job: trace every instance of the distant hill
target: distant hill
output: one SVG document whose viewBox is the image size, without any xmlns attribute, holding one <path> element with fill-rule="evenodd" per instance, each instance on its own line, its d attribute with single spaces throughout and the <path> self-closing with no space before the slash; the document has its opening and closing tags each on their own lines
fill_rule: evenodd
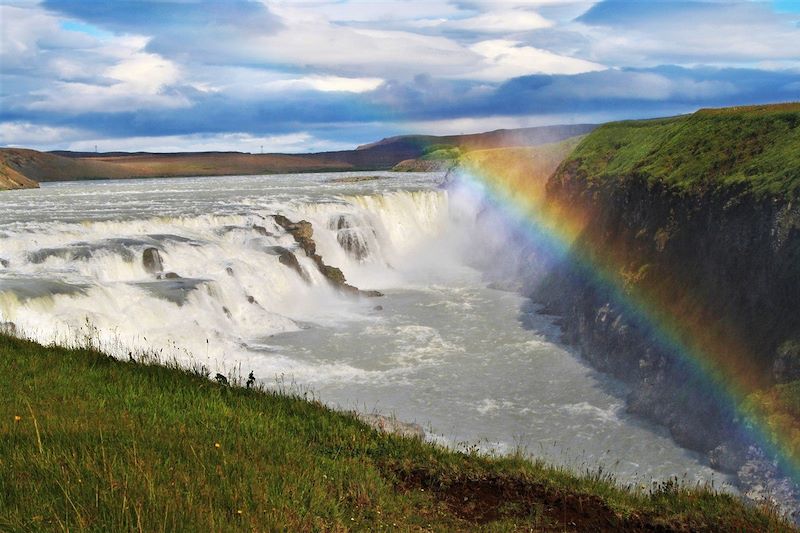
<svg viewBox="0 0 800 533">
<path fill-rule="evenodd" d="M 572 137 L 588 133 L 598 126 L 590 124 L 535 127 L 515 129 L 501 129 L 483 133 L 442 136 L 410 135 L 387 138 L 371 144 L 359 146 L 356 150 L 372 150 L 392 147 L 396 152 L 405 151 L 412 153 L 415 149 L 419 151 L 418 156 L 430 151 L 447 147 L 459 147 L 466 151 L 510 147 L 534 146 L 556 142 Z"/>
<path fill-rule="evenodd" d="M 138 152 L 134 153 L 120 152 L 97 153 L 58 151 L 45 153 L 21 148 L 0 148 L 0 169 L 9 174 L 19 175 L 38 182 L 96 179 L 229 175 L 247 175 L 330 171 L 389 170 L 402 161 L 417 159 L 435 151 L 455 147 L 464 151 L 504 147 L 529 146 L 558 141 L 588 132 L 596 126 L 590 125 L 570 125 L 495 131 L 476 134 L 449 136 L 434 136 L 412 135 L 389 138 L 351 150 L 303 154 L 253 154 L 237 152 L 154 153 Z M 4 181 L 0 181 L 0 189 L 7 188 Z"/>
</svg>

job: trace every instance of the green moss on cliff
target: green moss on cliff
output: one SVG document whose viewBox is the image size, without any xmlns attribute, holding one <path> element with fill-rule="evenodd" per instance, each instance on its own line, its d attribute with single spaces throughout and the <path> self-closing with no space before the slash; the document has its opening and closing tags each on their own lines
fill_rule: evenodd
<svg viewBox="0 0 800 533">
<path fill-rule="evenodd" d="M 734 186 L 759 195 L 772 194 L 789 194 L 794 197 L 800 195 L 800 103 L 729 108 L 713 110 L 701 110 L 691 115 L 663 119 L 617 122 L 604 125 L 590 133 L 564 163 L 564 168 L 574 169 L 579 177 L 590 180 L 624 179 L 637 177 L 685 190 L 705 190 Z"/>
</svg>

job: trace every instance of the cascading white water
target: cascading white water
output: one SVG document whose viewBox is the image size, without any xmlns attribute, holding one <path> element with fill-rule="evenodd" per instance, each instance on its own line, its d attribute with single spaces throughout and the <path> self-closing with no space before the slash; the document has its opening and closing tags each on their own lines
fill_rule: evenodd
<svg viewBox="0 0 800 533">
<path fill-rule="evenodd" d="M 40 342 L 76 343 L 90 333 L 99 347 L 117 356 L 172 347 L 168 357 L 198 358 L 210 368 L 221 371 L 250 358 L 252 346 L 258 348 L 273 334 L 302 329 L 306 323 L 332 324 L 361 318 L 368 303 L 342 295 L 325 279 L 311 259 L 298 249 L 294 239 L 269 216 L 280 213 L 295 221 L 310 220 L 317 249 L 327 263 L 342 268 L 348 280 L 361 288 L 386 287 L 402 283 L 404 274 L 396 265 L 416 263 L 412 250 L 444 233 L 447 223 L 446 192 L 437 190 L 419 191 L 396 191 L 372 195 L 349 195 L 253 210 L 247 214 L 153 217 L 115 221 L 48 222 L 6 232 L 2 244 L 3 258 L 11 265 L 0 280 L 0 321 L 14 323 L 17 331 Z M 146 270 L 142 257 L 146 249 L 155 247 L 163 264 L 160 276 Z M 301 370 L 281 359 L 255 368 L 265 375 Z M 300 273 L 278 261 L 282 250 L 293 250 L 301 268 Z M 48 290 L 43 281 L 60 283 L 58 290 Z"/>
<path fill-rule="evenodd" d="M 439 174 L 380 174 L 376 180 L 348 180 L 352 175 L 327 174 L 45 184 L 42 189 L 3 194 L 0 216 L 0 276 L 0 322 L 14 322 L 18 332 L 40 341 L 73 344 L 91 336 L 95 344 L 116 355 L 153 350 L 185 364 L 202 363 L 212 372 L 254 374 L 269 386 L 278 375 L 313 389 L 324 401 L 347 408 L 392 412 L 402 419 L 421 422 L 450 443 L 468 441 L 493 450 L 506 451 L 518 444 L 552 461 L 573 466 L 605 466 L 627 481 L 666 477 L 685 472 L 690 480 L 708 480 L 714 474 L 694 455 L 675 446 L 664 433 L 625 414 L 623 404 L 624 387 L 591 371 L 557 342 L 557 330 L 548 316 L 523 315 L 524 298 L 512 292 L 493 290 L 487 280 L 499 281 L 516 271 L 504 224 L 481 210 L 481 201 L 456 187 L 447 191 L 438 188 Z M 326 264 L 340 268 L 350 284 L 386 293 L 383 298 L 357 297 L 335 289 L 271 214 L 311 222 L 316 250 Z M 151 248 L 158 251 L 161 272 L 148 271 L 142 256 Z M 285 259 L 291 250 L 298 263 Z"/>
</svg>

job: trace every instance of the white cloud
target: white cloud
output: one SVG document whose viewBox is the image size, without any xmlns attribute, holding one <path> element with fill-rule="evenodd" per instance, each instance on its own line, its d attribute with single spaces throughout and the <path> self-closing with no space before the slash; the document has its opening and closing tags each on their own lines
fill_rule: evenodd
<svg viewBox="0 0 800 533">
<path fill-rule="evenodd" d="M 580 22 L 563 26 L 589 39 L 590 44 L 583 52 L 587 58 L 621 66 L 654 66 L 667 63 L 685 65 L 707 64 L 748 66 L 752 63 L 771 60 L 796 62 L 800 56 L 800 30 L 795 16 L 775 13 L 764 2 L 712 3 L 700 3 L 672 6 L 655 2 L 648 5 L 644 13 L 637 10 L 627 13 L 622 8 L 615 16 L 603 15 L 592 16 L 592 11 Z"/>
<path fill-rule="evenodd" d="M 239 132 L 239 133 L 181 135 L 161 136 L 138 136 L 140 137 L 87 139 L 61 144 L 62 149 L 78 151 L 94 151 L 96 145 L 99 151 L 119 151 L 172 152 L 195 151 L 233 151 L 259 153 L 263 149 L 264 153 L 302 153 L 314 151 L 340 150 L 353 148 L 350 144 L 339 143 L 318 139 L 306 131 L 279 135 L 257 135 Z"/>
<path fill-rule="evenodd" d="M 554 24 L 534 11 L 517 9 L 508 4 L 489 8 L 485 11 L 459 11 L 458 16 L 436 18 L 429 16 L 415 18 L 403 10 L 389 20 L 373 20 L 380 9 L 367 2 L 374 10 L 362 20 L 371 20 L 373 24 L 335 24 L 313 4 L 314 9 L 305 4 L 271 4 L 272 9 L 281 19 L 284 27 L 273 34 L 257 36 L 258 48 L 263 51 L 265 62 L 302 66 L 340 77 L 407 79 L 421 73 L 456 79 L 474 79 L 492 81 L 503 81 L 511 77 L 534 73 L 552 73 L 569 74 L 600 69 L 601 65 L 505 39 L 488 40 L 476 44 L 470 41 L 478 34 L 526 32 L 549 27 Z M 344 3 L 333 6 L 323 3 L 325 9 L 349 10 L 363 4 Z M 404 20 L 405 27 L 397 25 L 398 18 Z M 461 31 L 456 36 L 450 35 L 453 30 Z"/>
<path fill-rule="evenodd" d="M 436 135 L 455 135 L 484 132 L 500 129 L 509 129 L 544 126 L 551 125 L 597 123 L 606 122 L 615 118 L 614 113 L 596 112 L 582 112 L 573 114 L 563 113 L 555 114 L 517 115 L 495 115 L 483 117 L 475 117 L 426 121 L 416 121 L 403 123 L 399 128 L 409 133 Z"/>
<path fill-rule="evenodd" d="M 110 78 L 124 84 L 126 88 L 148 94 L 156 94 L 166 86 L 173 84 L 179 80 L 179 70 L 175 64 L 155 54 L 136 52 L 106 70 L 105 74 Z"/>
<path fill-rule="evenodd" d="M 385 78 L 409 77 L 424 72 L 440 72 L 453 74 L 467 71 L 480 58 L 458 43 L 448 38 L 407 31 L 380 29 L 380 25 L 364 28 L 335 24 L 316 13 L 306 10 L 283 6 L 274 10 L 281 18 L 283 27 L 275 33 L 255 37 L 263 61 L 273 64 L 296 66 L 300 65 L 306 69 L 315 70 L 318 75 L 334 75 L 344 77 L 362 77 Z"/>
<path fill-rule="evenodd" d="M 385 81 L 380 78 L 349 78 L 337 76 L 307 76 L 309 77 L 277 80 L 266 83 L 263 87 L 268 90 L 275 90 L 279 91 L 292 90 L 314 90 L 324 92 L 344 92 L 361 93 L 371 91 L 380 86 Z"/>
<path fill-rule="evenodd" d="M 189 99 L 179 93 L 167 93 L 133 92 L 130 84 L 120 83 L 109 86 L 104 86 L 85 83 L 66 82 L 54 83 L 52 88 L 39 91 L 31 94 L 38 99 L 27 105 L 28 109 L 39 111 L 53 111 L 66 114 L 72 114 L 93 112 L 104 113 L 115 113 L 147 108 L 151 109 L 188 107 L 192 104 Z"/>
<path fill-rule="evenodd" d="M 90 151 L 117 151 L 175 152 L 188 151 L 236 151 L 258 153 L 262 150 L 266 153 L 304 153 L 314 151 L 325 151 L 353 149 L 352 143 L 342 143 L 317 138 L 307 132 L 298 132 L 276 135 L 258 135 L 240 132 L 236 133 L 176 135 L 160 136 L 140 136 L 117 138 L 101 138 L 93 136 L 91 132 L 74 128 L 43 126 L 25 122 L 1 122 L 0 127 L 0 146 L 24 147 L 42 150 L 57 150 Z"/>
<path fill-rule="evenodd" d="M 598 75 L 599 77 L 578 79 L 558 79 L 539 90 L 540 98 L 556 98 L 580 101 L 599 99 L 627 99 L 661 101 L 672 99 L 691 100 L 736 94 L 737 89 L 734 83 L 716 80 L 697 80 L 684 76 L 668 77 L 664 75 L 652 72 L 618 71 L 609 70 Z"/>
<path fill-rule="evenodd" d="M 400 4 L 383 0 L 366 1 L 362 0 L 351 1 L 333 0 L 299 1 L 295 0 L 273 1 L 264 2 L 274 12 L 280 13 L 282 9 L 290 8 L 305 11 L 324 18 L 329 21 L 336 22 L 374 22 L 409 21 L 440 18 L 445 19 L 451 19 L 469 13 L 451 1 L 433 0 L 405 0 Z"/>
<path fill-rule="evenodd" d="M 772 13 L 767 4 L 733 3 L 609 3 L 574 23 L 596 0 L 348 0 L 263 1 L 267 7 L 210 2 L 205 12 L 181 1 L 158 4 L 165 18 L 131 17 L 118 3 L 106 2 L 103 11 L 92 13 L 88 3 L 63 3 L 63 12 L 85 17 L 83 21 L 44 8 L 42 3 L 0 0 L 0 72 L 3 88 L 0 105 L 17 116 L 33 111 L 30 122 L 5 123 L 0 131 L 6 142 L 35 144 L 84 141 L 83 149 L 96 144 L 114 149 L 124 142 L 131 149 L 236 149 L 239 145 L 265 146 L 265 150 L 298 151 L 323 148 L 324 142 L 309 136 L 262 136 L 239 133 L 210 136 L 142 137 L 106 140 L 78 129 L 36 126 L 44 112 L 67 125 L 71 116 L 94 112 L 142 111 L 144 121 L 171 132 L 184 130 L 160 120 L 160 110 L 196 106 L 192 112 L 172 115 L 181 128 L 215 129 L 223 126 L 206 118 L 221 109 L 237 110 L 221 119 L 227 129 L 246 129 L 267 116 L 274 118 L 277 132 L 292 127 L 312 129 L 331 125 L 297 126 L 296 121 L 343 116 L 339 109 L 312 109 L 303 117 L 274 112 L 277 103 L 286 100 L 349 105 L 354 129 L 382 114 L 355 109 L 360 101 L 395 117 L 418 116 L 426 109 L 443 116 L 489 112 L 481 103 L 512 113 L 508 104 L 492 98 L 499 84 L 515 77 L 533 74 L 579 74 L 615 67 L 648 67 L 656 65 L 705 65 L 770 69 L 800 68 L 800 30 L 797 15 Z M 681 75 L 680 69 L 653 69 L 652 73 L 623 70 L 575 78 L 554 78 L 527 91 L 522 81 L 499 95 L 529 94 L 546 102 L 613 100 L 660 101 L 676 98 L 681 102 L 737 94 L 748 81 L 739 82 L 735 74 L 706 78 Z M 455 132 L 575 121 L 568 115 L 540 117 L 500 116 L 407 124 L 411 129 Z M 122 117 L 105 117 L 116 132 L 127 125 Z M 294 95 L 313 91 L 351 93 L 332 95 Z M 368 125 L 374 132 L 405 125 Z M 791 90 L 781 86 L 775 94 L 786 94 Z"/>
<path fill-rule="evenodd" d="M 63 31 L 60 27 L 58 18 L 34 6 L 23 7 L 8 5 L 0 5 L 0 63 L 4 70 L 11 68 L 30 68 L 30 61 L 37 61 L 41 49 L 66 47 L 71 48 L 85 48 L 94 46 L 94 39 L 84 35 Z"/>
<path fill-rule="evenodd" d="M 472 74 L 472 78 L 490 81 L 501 81 L 511 78 L 531 74 L 575 74 L 592 71 L 603 70 L 604 66 L 596 63 L 560 55 L 544 50 L 524 45 L 519 42 L 500 39 L 482 41 L 472 46 L 471 50 L 484 57 L 484 66 Z"/>
<path fill-rule="evenodd" d="M 5 146 L 22 146 L 26 147 L 57 144 L 72 141 L 88 135 L 88 132 L 73 128 L 45 126 L 24 122 L 13 121 L 0 123 L 0 145 Z"/>
<path fill-rule="evenodd" d="M 180 81 L 180 69 L 172 60 L 144 51 L 150 38 L 139 35 L 116 35 L 102 32 L 99 36 L 69 29 L 63 24 L 64 20 L 32 4 L 21 6 L 0 5 L 2 28 L 0 35 L 0 74 L 6 76 L 12 73 L 29 76 L 29 80 L 39 80 L 37 86 L 23 94 L 11 94 L 11 99 L 30 109 L 74 113 L 90 111 L 128 111 L 148 107 L 178 107 L 188 105 L 187 100 L 178 93 L 169 89 Z"/>
<path fill-rule="evenodd" d="M 479 33 L 501 33 L 529 31 L 551 27 L 554 23 L 544 18 L 536 12 L 523 10 L 507 10 L 482 13 L 476 16 L 447 23 L 446 28 L 469 30 Z"/>
<path fill-rule="evenodd" d="M 51 87 L 32 93 L 34 100 L 28 105 L 28 109 L 56 111 L 68 113 L 89 112 L 113 112 L 130 111 L 142 108 L 166 108 L 187 107 L 192 104 L 187 98 L 178 92 L 165 90 L 180 79 L 177 65 L 157 55 L 140 52 L 132 52 L 129 56 L 106 69 L 103 73 L 108 82 L 88 82 L 60 81 L 53 83 Z"/>
</svg>

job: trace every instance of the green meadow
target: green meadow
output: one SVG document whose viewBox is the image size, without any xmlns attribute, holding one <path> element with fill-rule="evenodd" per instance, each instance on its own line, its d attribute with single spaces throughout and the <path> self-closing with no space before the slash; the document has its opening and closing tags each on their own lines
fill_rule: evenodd
<svg viewBox="0 0 800 533">
<path fill-rule="evenodd" d="M 575 165 L 581 176 L 594 182 L 611 182 L 638 177 L 683 191 L 692 192 L 732 186 L 757 195 L 787 195 L 795 199 L 800 193 L 800 108 L 800 103 L 701 110 L 690 115 L 658 119 L 615 122 L 602 125 L 585 138 L 563 165 Z"/>
<path fill-rule="evenodd" d="M 0 531 L 432 531 L 788 531 L 792 529 L 770 510 L 748 506 L 735 497 L 670 481 L 643 488 L 622 487 L 600 470 L 577 475 L 521 456 L 489 457 L 473 450 L 459 451 L 375 431 L 348 414 L 337 412 L 301 395 L 213 381 L 202 368 L 186 369 L 148 357 L 122 362 L 95 350 L 49 347 L 0 334 Z"/>
</svg>

